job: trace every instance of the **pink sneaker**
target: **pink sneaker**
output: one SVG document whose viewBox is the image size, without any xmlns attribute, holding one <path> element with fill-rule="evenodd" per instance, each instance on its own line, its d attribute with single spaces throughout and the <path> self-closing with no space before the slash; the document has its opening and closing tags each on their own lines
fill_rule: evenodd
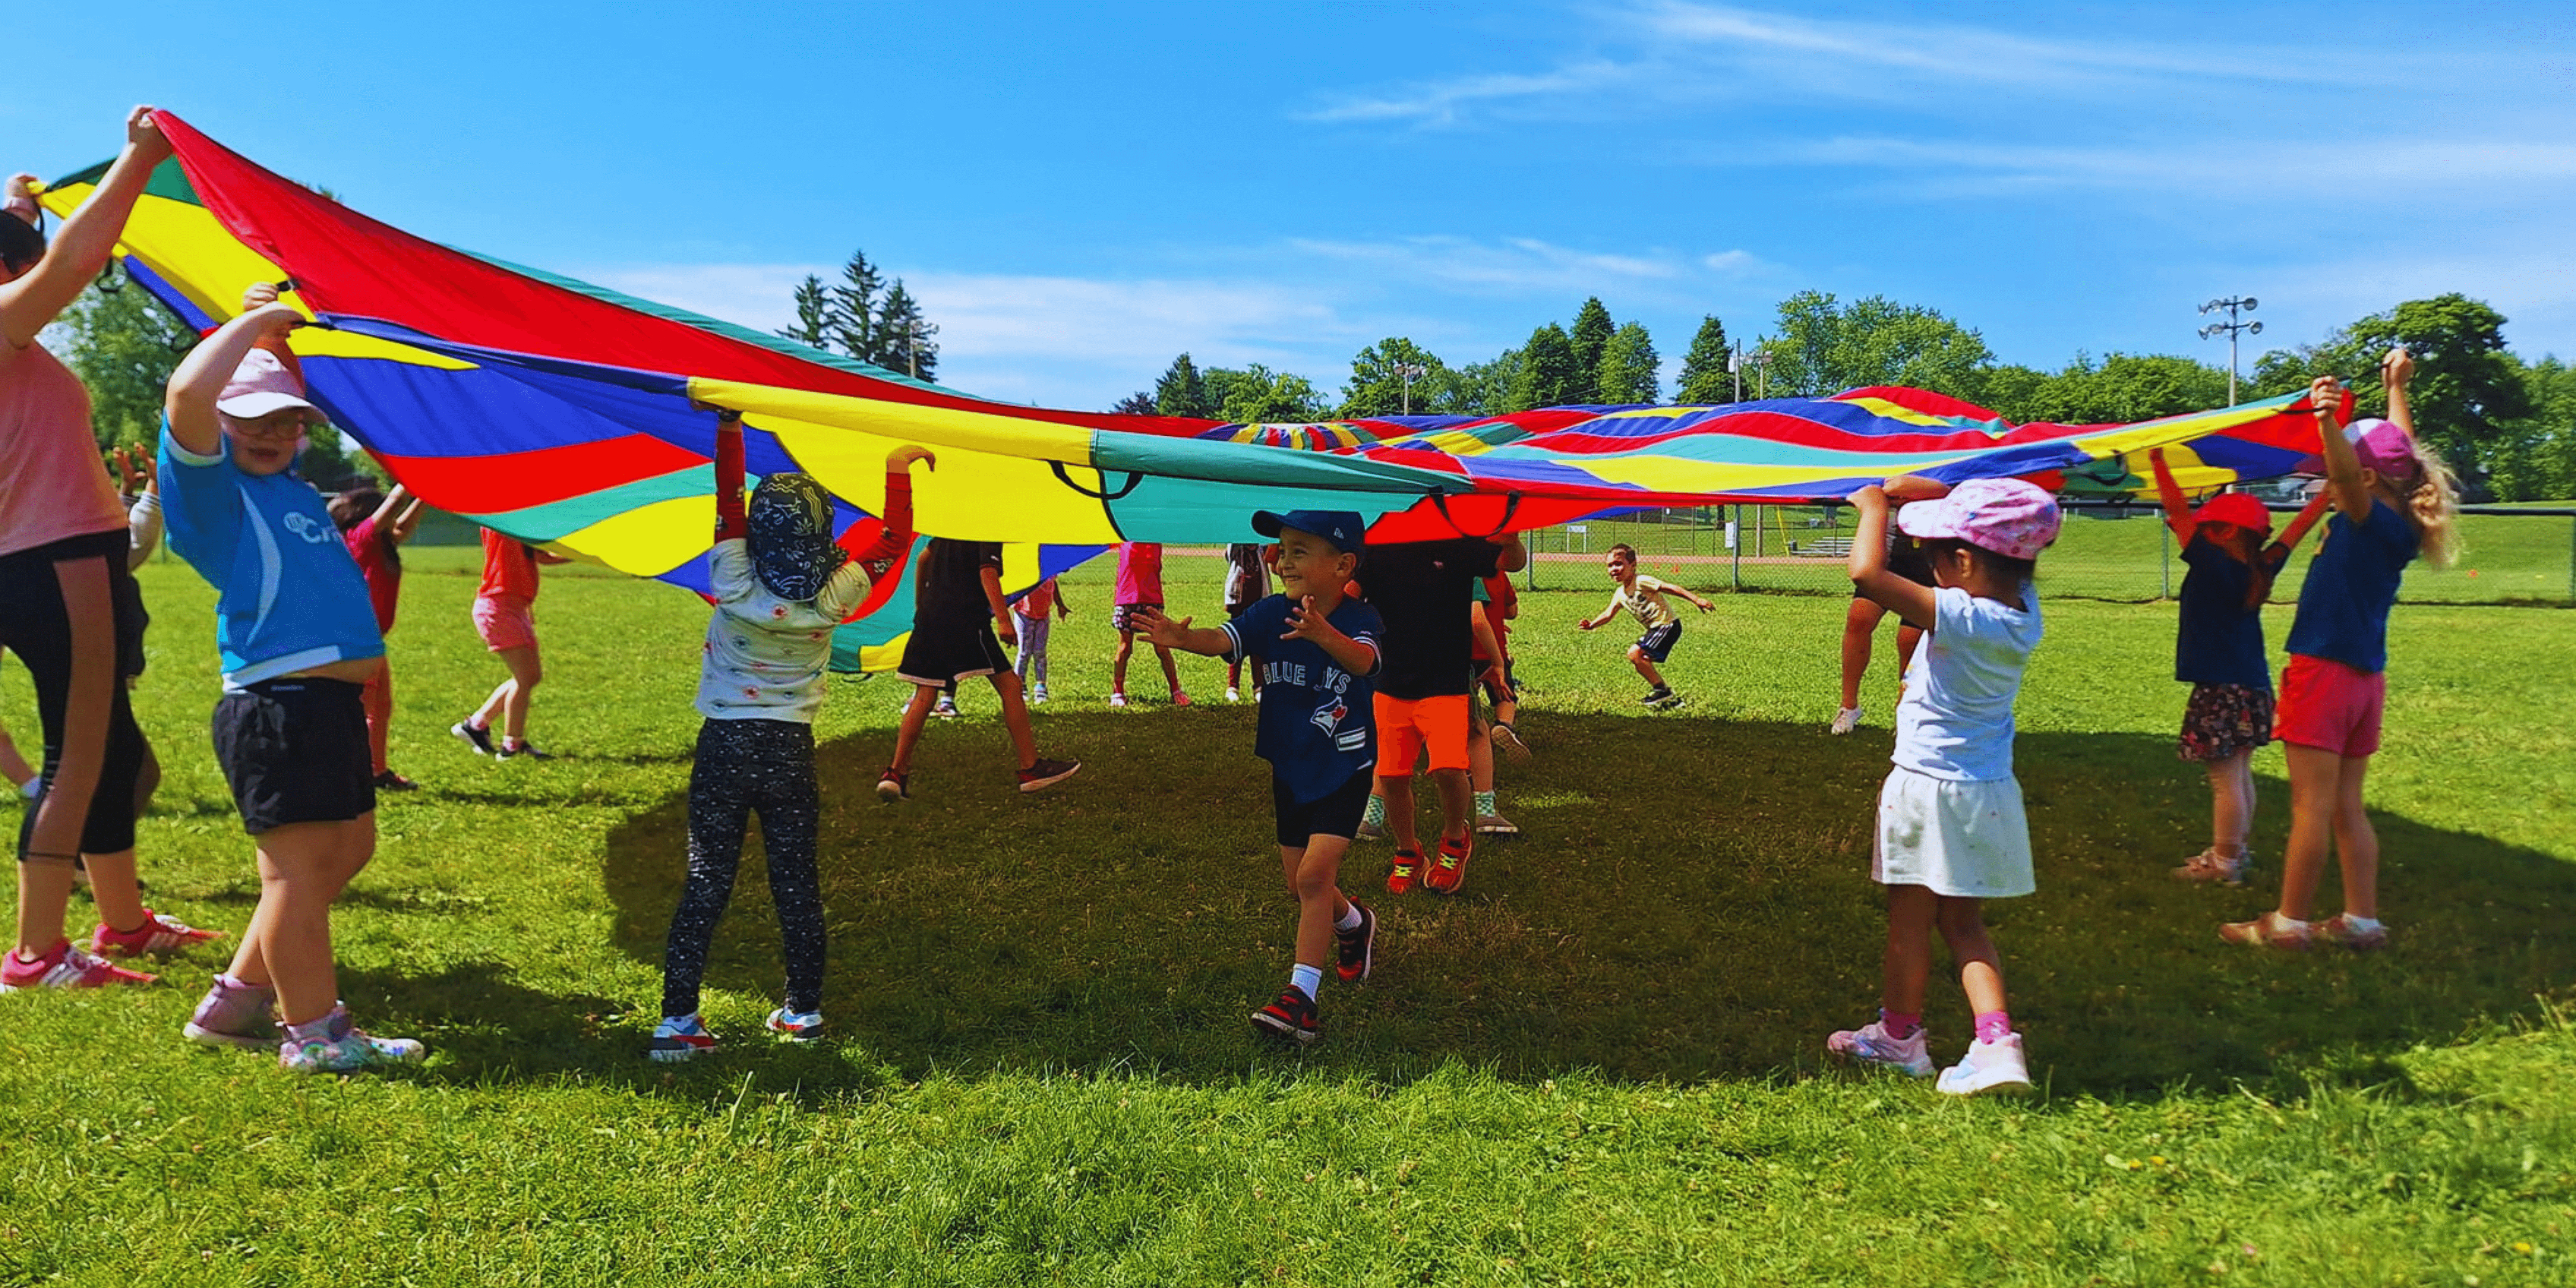
<svg viewBox="0 0 2576 1288">
<path fill-rule="evenodd" d="M 92 945 L 93 951 L 102 954 L 128 957 L 170 951 L 221 938 L 221 932 L 193 928 L 173 917 L 146 909 L 146 918 L 141 926 L 130 932 L 116 931 L 103 922 L 95 928 Z"/>
<path fill-rule="evenodd" d="M 14 950 L 5 953 L 5 965 L 0 965 L 0 993 L 32 988 L 86 989 L 118 984 L 154 983 L 156 976 L 124 969 L 74 947 L 65 939 L 43 956 L 33 961 L 23 961 Z"/>
<path fill-rule="evenodd" d="M 2311 943 L 2314 931 L 2311 923 L 2283 918 L 2276 912 L 2266 912 L 2255 920 L 2221 925 L 2219 934 L 2223 941 L 2238 945 L 2266 947 L 2283 951 L 2304 951 Z"/>
<path fill-rule="evenodd" d="M 1184 691 L 1174 690 L 1171 695 L 1170 704 L 1175 707 L 1187 707 L 1194 704 Z"/>
<path fill-rule="evenodd" d="M 1833 1032 L 1825 1043 L 1829 1054 L 1851 1061 L 1890 1068 L 1912 1077 L 1933 1075 L 1936 1066 L 1929 1056 L 1925 1032 L 1919 1028 L 1912 1036 L 1902 1039 L 1889 1036 L 1882 1022 L 1874 1021 L 1859 1029 Z"/>
<path fill-rule="evenodd" d="M 2310 934 L 2316 942 L 2338 945 L 2354 951 L 2367 952 L 2382 950 L 2388 945 L 2388 929 L 2376 920 L 2363 924 L 2356 924 L 2356 919 L 2347 913 L 2325 920 L 2311 923 Z"/>
</svg>

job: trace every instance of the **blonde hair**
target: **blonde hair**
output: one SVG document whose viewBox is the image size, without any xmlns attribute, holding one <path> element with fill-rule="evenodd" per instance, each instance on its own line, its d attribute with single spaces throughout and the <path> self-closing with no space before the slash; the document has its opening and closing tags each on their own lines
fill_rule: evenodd
<svg viewBox="0 0 2576 1288">
<path fill-rule="evenodd" d="M 2449 568 L 2464 548 L 2457 526 L 2459 491 L 2458 477 L 2437 450 L 2410 434 L 2409 439 L 2418 475 L 2412 488 L 2397 497 L 2419 535 L 2419 554 L 2435 568 Z M 2393 493 L 2399 489 L 2394 480 L 2383 480 Z"/>
</svg>

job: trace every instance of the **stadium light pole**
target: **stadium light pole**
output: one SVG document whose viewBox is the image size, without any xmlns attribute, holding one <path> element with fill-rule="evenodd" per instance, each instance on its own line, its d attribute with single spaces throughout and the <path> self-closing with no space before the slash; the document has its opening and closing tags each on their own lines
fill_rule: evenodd
<svg viewBox="0 0 2576 1288">
<path fill-rule="evenodd" d="M 1392 369 L 1402 380 L 1402 414 L 1410 416 L 1410 388 L 1413 381 L 1428 374 L 1428 369 L 1425 365 L 1407 362 L 1397 362 L 1392 365 Z"/>
<path fill-rule="evenodd" d="M 2223 311 L 2227 321 L 2210 323 L 2199 328 L 2198 334 L 2203 340 L 2225 332 L 2230 343 L 2229 380 L 2229 406 L 2235 406 L 2238 400 L 2238 334 L 2260 335 L 2264 327 L 2260 320 L 2242 320 L 2241 314 L 2252 313 L 2259 304 L 2253 296 L 2213 299 L 2200 306 L 2198 311 L 2203 316 Z"/>
</svg>

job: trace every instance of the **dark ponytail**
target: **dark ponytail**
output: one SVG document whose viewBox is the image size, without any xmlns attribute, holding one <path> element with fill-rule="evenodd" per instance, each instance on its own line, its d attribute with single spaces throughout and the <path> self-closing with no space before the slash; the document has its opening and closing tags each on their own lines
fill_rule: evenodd
<svg viewBox="0 0 2576 1288">
<path fill-rule="evenodd" d="M 47 246 L 47 239 L 38 229 L 12 215 L 0 215 L 0 261 L 12 274 L 26 271 L 42 258 Z"/>
</svg>

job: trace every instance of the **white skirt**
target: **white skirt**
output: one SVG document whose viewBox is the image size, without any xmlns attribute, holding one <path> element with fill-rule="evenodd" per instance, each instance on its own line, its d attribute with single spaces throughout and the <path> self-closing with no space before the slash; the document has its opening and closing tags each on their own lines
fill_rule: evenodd
<svg viewBox="0 0 2576 1288">
<path fill-rule="evenodd" d="M 2022 794 L 2016 779 L 1965 782 L 1937 779 L 1901 767 L 1891 771 L 1879 798 L 1872 878 L 1883 885 L 1921 885 L 1944 897 L 1993 898 L 2024 896 L 2035 892 L 2034 870 Z"/>
</svg>

